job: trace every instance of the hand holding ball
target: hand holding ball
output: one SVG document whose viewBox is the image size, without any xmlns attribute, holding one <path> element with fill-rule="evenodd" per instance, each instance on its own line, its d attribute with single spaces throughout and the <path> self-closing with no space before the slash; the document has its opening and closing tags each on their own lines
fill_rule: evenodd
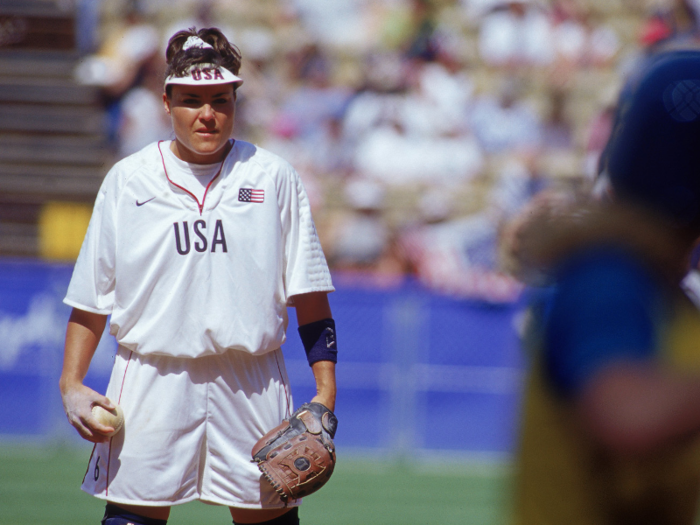
<svg viewBox="0 0 700 525">
<path fill-rule="evenodd" d="M 105 434 L 110 437 L 118 433 L 122 428 L 124 421 L 124 417 L 122 409 L 119 405 L 115 405 L 115 409 L 110 411 L 96 404 L 92 409 L 93 417 L 101 424 L 105 426 L 109 426 L 114 428 L 114 432 Z"/>
</svg>

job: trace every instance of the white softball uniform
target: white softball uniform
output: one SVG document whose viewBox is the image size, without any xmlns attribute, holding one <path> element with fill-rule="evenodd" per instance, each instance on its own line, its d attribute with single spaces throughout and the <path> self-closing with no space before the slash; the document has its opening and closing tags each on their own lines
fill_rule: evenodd
<svg viewBox="0 0 700 525">
<path fill-rule="evenodd" d="M 195 499 L 232 506 L 258 508 L 284 506 L 249 459 L 254 442 L 291 412 L 292 403 L 281 351 L 288 323 L 287 308 L 295 294 L 333 291 L 330 274 L 315 230 L 306 193 L 296 171 L 278 156 L 245 142 L 236 141 L 210 182 L 204 188 L 193 176 L 206 176 L 201 166 L 188 166 L 169 152 L 169 142 L 155 143 L 115 164 L 99 190 L 90 224 L 64 302 L 75 308 L 111 316 L 110 329 L 120 346 L 106 396 L 122 405 L 125 415 L 124 430 L 107 443 L 95 446 L 83 487 L 88 493 L 119 503 L 142 505 L 173 505 Z"/>
</svg>

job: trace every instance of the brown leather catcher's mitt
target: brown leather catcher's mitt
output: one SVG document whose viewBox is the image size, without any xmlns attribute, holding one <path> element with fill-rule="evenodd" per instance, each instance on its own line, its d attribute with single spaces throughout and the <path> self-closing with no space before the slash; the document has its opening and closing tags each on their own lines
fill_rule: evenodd
<svg viewBox="0 0 700 525">
<path fill-rule="evenodd" d="M 252 449 L 253 461 L 257 463 L 261 472 L 277 491 L 283 501 L 293 500 L 310 494 L 321 488 L 329 479 L 333 471 L 336 459 L 335 448 L 333 441 L 337 426 L 337 419 L 333 412 L 320 403 L 311 402 L 303 405 L 287 419 L 260 439 Z"/>
</svg>

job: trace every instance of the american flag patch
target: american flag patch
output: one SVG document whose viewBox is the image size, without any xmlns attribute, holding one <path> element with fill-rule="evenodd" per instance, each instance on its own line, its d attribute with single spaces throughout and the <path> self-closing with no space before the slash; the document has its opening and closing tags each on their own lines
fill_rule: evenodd
<svg viewBox="0 0 700 525">
<path fill-rule="evenodd" d="M 264 190 L 258 189 L 244 188 L 240 188 L 238 200 L 241 202 L 264 203 Z"/>
</svg>

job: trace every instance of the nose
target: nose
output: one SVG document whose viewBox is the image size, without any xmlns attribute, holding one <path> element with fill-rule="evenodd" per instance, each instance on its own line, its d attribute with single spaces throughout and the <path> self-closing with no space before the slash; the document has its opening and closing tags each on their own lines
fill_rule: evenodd
<svg viewBox="0 0 700 525">
<path fill-rule="evenodd" d="M 214 119 L 215 113 L 212 106 L 209 104 L 204 104 L 202 107 L 200 114 L 200 118 L 203 120 L 209 120 Z"/>
</svg>

